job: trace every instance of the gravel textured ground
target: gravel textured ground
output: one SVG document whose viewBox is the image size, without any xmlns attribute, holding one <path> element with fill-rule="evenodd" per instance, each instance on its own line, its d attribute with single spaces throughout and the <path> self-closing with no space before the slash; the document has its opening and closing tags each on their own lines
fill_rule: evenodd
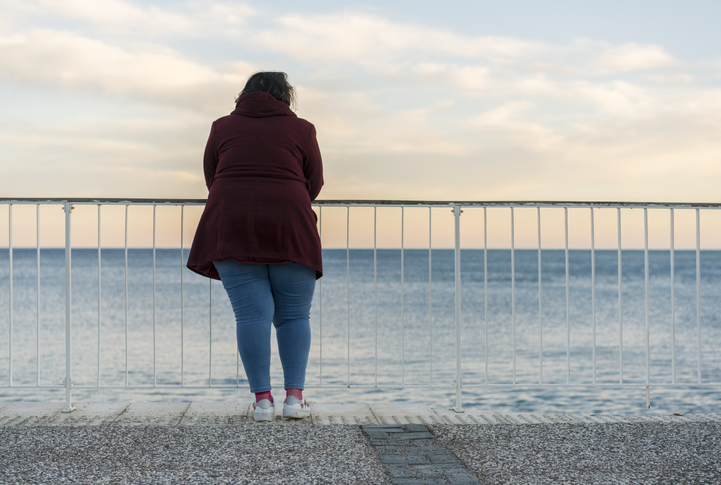
<svg viewBox="0 0 721 485">
<path fill-rule="evenodd" d="M 14 483 L 175 484 L 179 483 L 225 484 L 391 484 L 390 479 L 376 454 L 358 426 L 261 426 L 251 424 L 236 426 L 206 426 L 184 427 L 164 426 L 42 427 L 0 427 L 0 483 Z"/>
<path fill-rule="evenodd" d="M 482 484 L 721 484 L 721 422 L 710 421 L 673 423 L 667 421 L 593 424 L 567 423 L 510 425 L 431 425 L 421 439 L 404 441 L 402 448 L 395 447 L 376 432 L 391 427 L 420 429 L 421 425 L 371 426 L 367 437 L 357 425 L 316 426 L 309 422 L 302 424 L 260 425 L 253 423 L 193 426 L 150 425 L 130 426 L 108 425 L 79 427 L 31 425 L 0 426 L 0 484 L 88 483 L 99 484 L 262 484 L 377 484 L 410 483 L 417 478 L 423 483 L 455 483 L 458 474 L 436 473 L 436 478 L 415 476 L 432 470 L 425 469 L 456 463 Z M 403 457 L 429 454 L 409 447 L 428 447 L 434 456 L 423 458 L 430 463 L 410 473 L 396 462 L 399 454 Z M 381 452 L 392 469 L 401 473 L 392 480 L 377 453 Z"/>
<path fill-rule="evenodd" d="M 512 426 L 434 426 L 435 442 L 449 449 L 473 472 L 480 483 L 491 484 L 555 484 L 559 483 L 580 484 L 721 484 L 721 423 L 706 423 L 662 424 L 643 423 L 635 424 L 573 425 L 565 424 Z"/>
</svg>

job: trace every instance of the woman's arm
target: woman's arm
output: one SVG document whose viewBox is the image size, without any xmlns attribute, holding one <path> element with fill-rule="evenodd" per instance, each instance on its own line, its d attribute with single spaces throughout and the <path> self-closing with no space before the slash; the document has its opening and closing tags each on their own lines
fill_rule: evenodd
<svg viewBox="0 0 721 485">
<path fill-rule="evenodd" d="M 203 164 L 205 179 L 208 190 L 211 188 L 216 169 L 218 162 L 218 153 L 213 139 L 214 129 L 214 123 L 211 127 L 210 135 L 206 144 L 204 155 Z"/>
<path fill-rule="evenodd" d="M 311 125 L 311 130 L 309 142 L 305 155 L 303 169 L 304 175 L 308 183 L 309 187 L 308 191 L 310 196 L 311 201 L 315 200 L 319 194 L 324 183 L 323 176 L 323 169 L 321 155 L 317 140 L 315 127 Z"/>
</svg>

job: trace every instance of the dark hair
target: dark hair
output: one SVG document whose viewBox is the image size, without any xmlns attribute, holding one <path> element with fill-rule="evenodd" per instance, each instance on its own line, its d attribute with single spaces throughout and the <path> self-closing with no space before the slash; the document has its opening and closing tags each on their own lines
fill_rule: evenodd
<svg viewBox="0 0 721 485">
<path fill-rule="evenodd" d="M 257 72 L 250 77 L 242 91 L 236 99 L 236 104 L 244 94 L 255 92 L 265 92 L 270 94 L 280 101 L 292 107 L 295 103 L 294 87 L 290 85 L 287 79 L 287 75 L 285 72 L 268 71 L 264 72 Z"/>
</svg>

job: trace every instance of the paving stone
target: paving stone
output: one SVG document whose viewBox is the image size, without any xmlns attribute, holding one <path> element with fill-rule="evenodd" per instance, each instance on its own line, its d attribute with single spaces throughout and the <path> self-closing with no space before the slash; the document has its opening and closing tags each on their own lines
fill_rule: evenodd
<svg viewBox="0 0 721 485">
<path fill-rule="evenodd" d="M 435 478 L 435 477 L 439 478 L 443 476 L 444 470 L 432 466 L 429 468 L 425 468 L 419 469 L 418 467 L 414 467 L 414 470 L 419 474 L 427 478 Z"/>
<path fill-rule="evenodd" d="M 374 447 L 379 454 L 380 455 L 393 455 L 406 456 L 406 453 L 399 448 L 397 447 L 390 447 L 383 446 L 379 447 Z"/>
<path fill-rule="evenodd" d="M 311 402 L 312 411 L 311 416 L 312 423 L 316 425 L 367 425 L 378 424 L 377 420 L 373 414 L 369 405 L 365 403 L 329 403 L 325 404 Z M 278 421 L 279 424 L 286 424 L 290 421 L 296 421 L 294 420 Z M 278 409 L 282 412 L 282 404 Z"/>
<path fill-rule="evenodd" d="M 380 458 L 383 464 L 430 464 L 430 461 L 426 458 L 422 456 L 416 456 L 394 455 L 385 455 L 381 454 Z"/>
<path fill-rule="evenodd" d="M 456 459 L 449 455 L 428 455 L 431 459 L 434 464 L 456 464 L 458 463 Z"/>
<path fill-rule="evenodd" d="M 397 485 L 445 485 L 448 483 L 446 481 L 440 478 L 419 478 L 392 478 L 392 484 Z"/>
<path fill-rule="evenodd" d="M 419 475 L 408 465 L 402 464 L 384 464 L 389 473 L 393 477 L 414 477 Z"/>
<path fill-rule="evenodd" d="M 129 402 L 121 402 L 117 403 L 74 403 L 75 410 L 68 413 L 59 412 L 52 415 L 42 422 L 42 426 L 100 426 L 112 423 L 130 404 Z"/>
<path fill-rule="evenodd" d="M 0 413 L 0 425 L 7 426 L 32 426 L 41 425 L 63 410 L 65 404 L 61 403 L 29 402 L 15 402 L 5 405 Z"/>
<path fill-rule="evenodd" d="M 439 471 L 443 473 L 451 472 L 456 471 L 466 471 L 456 462 L 452 464 L 436 464 L 414 465 L 412 468 L 421 472 L 430 471 Z"/>
<path fill-rule="evenodd" d="M 136 402 L 131 404 L 112 422 L 111 426 L 130 426 L 169 425 L 174 426 L 179 424 L 185 413 L 190 406 L 190 402 L 174 402 L 170 403 L 154 402 Z"/>
<path fill-rule="evenodd" d="M 432 450 L 427 450 L 419 449 L 422 447 L 414 447 L 408 446 L 403 448 L 404 452 L 409 455 L 416 455 L 439 456 L 451 456 L 446 450 L 437 448 Z"/>
<path fill-rule="evenodd" d="M 470 475 L 464 471 L 457 474 L 445 474 L 446 478 L 450 481 L 451 484 L 464 485 L 478 485 L 478 482 Z"/>
<path fill-rule="evenodd" d="M 403 443 L 403 448 L 406 452 L 411 453 L 439 454 L 450 454 L 445 448 L 437 446 L 430 445 L 414 446 L 407 443 Z"/>
<path fill-rule="evenodd" d="M 363 426 L 362 428 L 377 451 L 381 460 L 392 479 L 393 484 L 444 484 L 449 482 L 459 484 L 478 484 L 445 448 L 424 443 L 425 440 L 433 440 L 434 436 L 425 425 L 416 423 L 399 426 Z"/>
<path fill-rule="evenodd" d="M 250 403 L 246 402 L 241 403 L 235 402 L 192 402 L 184 414 L 179 424 L 180 426 L 199 425 L 238 425 L 247 422 L 248 418 Z"/>
<path fill-rule="evenodd" d="M 409 440 L 424 439 L 433 439 L 433 435 L 426 431 L 427 432 L 415 432 L 405 433 L 398 436 L 398 438 L 403 439 Z"/>
<path fill-rule="evenodd" d="M 375 403 L 371 405 L 373 413 L 380 424 L 404 424 L 408 423 L 423 424 L 442 424 L 445 422 L 439 418 L 434 411 L 425 405 L 408 403 L 397 404 L 385 403 Z"/>
</svg>

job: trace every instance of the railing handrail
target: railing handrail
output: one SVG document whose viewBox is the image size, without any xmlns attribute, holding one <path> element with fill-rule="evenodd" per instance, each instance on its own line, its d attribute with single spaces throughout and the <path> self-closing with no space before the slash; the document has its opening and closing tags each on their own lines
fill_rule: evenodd
<svg viewBox="0 0 721 485">
<path fill-rule="evenodd" d="M 446 201 L 403 200 L 327 199 L 329 200 L 316 200 L 311 203 L 318 206 L 382 206 L 411 207 L 415 206 L 424 207 L 452 207 L 457 205 L 464 207 L 535 207 L 602 208 L 636 208 L 721 209 L 721 202 L 639 202 L 617 201 L 467 201 L 446 200 Z M 62 204 L 66 203 L 95 205 L 99 204 L 122 205 L 128 204 L 151 205 L 201 205 L 206 203 L 207 199 L 145 198 L 78 198 L 74 197 L 40 198 L 0 197 L 0 204 Z"/>
</svg>

